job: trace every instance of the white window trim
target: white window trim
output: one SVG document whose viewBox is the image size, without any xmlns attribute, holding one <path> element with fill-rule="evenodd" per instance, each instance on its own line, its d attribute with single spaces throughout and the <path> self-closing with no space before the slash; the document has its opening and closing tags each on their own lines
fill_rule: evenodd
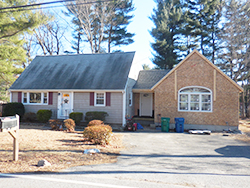
<svg viewBox="0 0 250 188">
<path fill-rule="evenodd" d="M 99 106 L 103 107 L 106 106 L 106 92 L 100 92 L 102 91 L 98 92 L 95 92 L 94 99 L 94 106 Z M 99 93 L 104 94 L 104 104 L 96 104 L 97 97 L 97 93 L 98 95 Z"/>
<path fill-rule="evenodd" d="M 189 87 L 184 87 L 179 90 L 178 93 L 178 111 L 181 112 L 200 112 L 209 113 L 213 112 L 213 98 L 212 98 L 213 96 L 212 91 L 208 88 L 200 86 L 187 86 Z M 209 111 L 203 111 L 202 108 L 202 101 L 201 96 L 204 95 L 210 95 L 211 99 L 211 110 Z M 199 95 L 199 110 L 190 110 L 191 99 L 190 95 L 193 95 L 191 94 L 195 94 Z M 188 96 L 188 110 L 180 110 L 180 95 L 182 94 L 187 94 Z M 199 88 L 208 90 L 211 93 L 204 93 L 196 92 L 198 93 L 194 92 L 190 93 L 191 92 L 184 92 L 180 93 L 181 90 L 186 89 L 188 88 Z"/>
<path fill-rule="evenodd" d="M 49 95 L 49 93 L 48 92 L 38 91 L 33 91 L 31 92 L 22 92 L 22 103 L 25 105 L 48 105 Z M 41 93 L 41 103 L 30 103 L 30 93 Z M 47 93 L 47 103 L 43 103 L 44 99 L 44 93 Z M 27 93 L 27 103 L 24 103 L 24 93 Z"/>
<path fill-rule="evenodd" d="M 128 102 L 130 107 L 131 106 L 132 106 L 133 102 L 133 93 L 132 90 L 129 94 L 129 102 Z M 131 104 L 129 103 L 131 101 Z"/>
</svg>

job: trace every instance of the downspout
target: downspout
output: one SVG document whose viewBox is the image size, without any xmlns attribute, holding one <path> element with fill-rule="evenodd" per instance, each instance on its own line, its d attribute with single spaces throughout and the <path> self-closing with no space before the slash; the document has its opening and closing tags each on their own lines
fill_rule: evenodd
<svg viewBox="0 0 250 188">
<path fill-rule="evenodd" d="M 126 97 L 127 89 L 129 79 L 128 77 L 126 82 L 124 91 L 122 91 L 123 97 L 123 106 L 122 121 L 122 126 L 124 127 L 126 124 L 126 117 L 125 119 L 127 107 L 126 101 Z"/>
<path fill-rule="evenodd" d="M 122 90 L 123 98 L 123 106 L 122 121 L 122 126 L 125 127 L 126 123 L 126 118 L 125 120 L 126 112 L 126 90 L 124 90 L 123 92 Z"/>
<path fill-rule="evenodd" d="M 12 92 L 10 90 L 10 102 L 12 102 Z"/>
</svg>

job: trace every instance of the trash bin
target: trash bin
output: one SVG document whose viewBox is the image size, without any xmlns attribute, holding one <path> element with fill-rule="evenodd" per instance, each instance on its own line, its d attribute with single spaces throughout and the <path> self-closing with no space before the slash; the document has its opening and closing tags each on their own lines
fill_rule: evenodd
<svg viewBox="0 0 250 188">
<path fill-rule="evenodd" d="M 169 132 L 169 124 L 170 118 L 164 117 L 162 117 L 161 120 L 161 131 L 164 132 Z"/>
<path fill-rule="evenodd" d="M 185 119 L 183 118 L 175 118 L 175 128 L 177 133 L 183 133 L 184 131 L 184 123 Z"/>
</svg>

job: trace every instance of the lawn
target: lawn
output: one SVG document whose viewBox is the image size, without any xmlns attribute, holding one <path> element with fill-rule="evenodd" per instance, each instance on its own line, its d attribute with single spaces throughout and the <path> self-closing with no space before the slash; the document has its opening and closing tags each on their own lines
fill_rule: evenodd
<svg viewBox="0 0 250 188">
<path fill-rule="evenodd" d="M 122 134 L 118 133 L 113 133 L 111 144 L 105 146 L 95 145 L 90 142 L 86 141 L 83 137 L 82 131 L 71 133 L 60 131 L 54 131 L 47 129 L 47 130 L 37 126 L 21 126 L 19 133 L 19 161 L 13 161 L 13 138 L 7 133 L 0 132 L 0 173 L 11 173 L 34 172 L 56 172 L 69 167 L 75 166 L 96 164 L 109 163 L 113 163 L 117 161 L 117 157 L 123 147 L 122 144 Z M 47 167 L 37 167 L 38 160 L 46 159 L 52 165 Z M 83 154 L 84 149 L 91 149 L 96 148 L 102 152 L 93 154 Z"/>
</svg>

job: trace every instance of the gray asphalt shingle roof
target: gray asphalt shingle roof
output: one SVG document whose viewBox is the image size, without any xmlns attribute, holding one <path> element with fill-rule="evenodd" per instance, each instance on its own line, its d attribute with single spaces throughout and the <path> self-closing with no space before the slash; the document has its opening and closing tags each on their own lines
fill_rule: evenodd
<svg viewBox="0 0 250 188">
<path fill-rule="evenodd" d="M 129 72 L 131 67 L 135 52 L 125 52 L 123 53 L 97 54 L 64 55 L 54 56 L 37 56 L 10 88 L 11 89 L 87 89 L 124 89 L 125 87 Z"/>
<path fill-rule="evenodd" d="M 139 72 L 138 80 L 133 88 L 134 89 L 150 89 L 162 78 L 171 70 L 143 70 Z"/>
</svg>

